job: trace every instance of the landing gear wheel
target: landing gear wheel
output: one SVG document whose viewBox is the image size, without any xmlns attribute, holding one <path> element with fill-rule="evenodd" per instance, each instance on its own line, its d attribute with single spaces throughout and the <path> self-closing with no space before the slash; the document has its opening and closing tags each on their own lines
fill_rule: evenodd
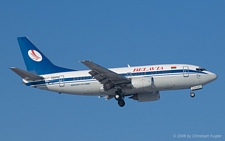
<svg viewBox="0 0 225 141">
<path fill-rule="evenodd" d="M 193 99 L 195 97 L 195 93 L 193 92 L 191 92 L 190 95 Z"/>
<path fill-rule="evenodd" d="M 118 100 L 118 105 L 121 107 L 125 106 L 125 101 L 123 99 L 119 99 L 121 100 Z"/>
<path fill-rule="evenodd" d="M 121 99 L 121 97 L 118 93 L 117 95 L 116 93 L 115 98 L 118 102 L 119 99 Z"/>
<path fill-rule="evenodd" d="M 124 95 L 122 95 L 122 93 L 121 89 L 116 89 L 118 90 L 114 93 L 116 93 L 115 98 L 118 102 L 118 105 L 121 107 L 125 106 Z"/>
</svg>

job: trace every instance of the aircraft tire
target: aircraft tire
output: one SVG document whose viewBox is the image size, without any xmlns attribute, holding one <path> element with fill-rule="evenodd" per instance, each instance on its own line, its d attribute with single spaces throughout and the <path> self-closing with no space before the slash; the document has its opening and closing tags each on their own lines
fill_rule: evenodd
<svg viewBox="0 0 225 141">
<path fill-rule="evenodd" d="M 115 98 L 118 102 L 121 98 L 122 97 L 118 94 L 117 95 L 116 93 Z"/>
<path fill-rule="evenodd" d="M 190 95 L 193 99 L 195 97 L 195 93 L 193 92 L 191 92 Z"/>
<path fill-rule="evenodd" d="M 118 104 L 120 107 L 124 107 L 125 106 L 125 102 L 122 98 L 121 100 L 118 100 Z"/>
</svg>

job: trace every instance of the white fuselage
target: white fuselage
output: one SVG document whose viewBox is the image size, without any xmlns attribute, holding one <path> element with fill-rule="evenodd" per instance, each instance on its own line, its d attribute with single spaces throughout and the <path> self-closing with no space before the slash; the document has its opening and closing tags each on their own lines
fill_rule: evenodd
<svg viewBox="0 0 225 141">
<path fill-rule="evenodd" d="M 145 93 L 153 91 L 173 90 L 184 89 L 188 89 L 194 86 L 204 85 L 216 79 L 217 76 L 213 73 L 205 70 L 200 71 L 195 69 L 201 67 L 197 66 L 184 64 L 168 64 L 166 65 L 158 65 L 144 66 L 130 67 L 116 68 L 108 69 L 118 74 L 131 79 L 132 81 L 130 87 L 123 87 L 122 91 L 124 95 L 128 95 L 140 93 Z M 43 81 L 29 81 L 23 80 L 26 85 L 38 88 L 52 91 L 62 93 L 74 94 L 79 95 L 99 96 L 110 95 L 115 95 L 116 89 L 112 89 L 107 91 L 104 90 L 103 85 L 94 78 L 88 73 L 91 70 L 84 70 L 82 71 L 73 71 L 69 72 L 57 73 L 42 75 L 40 75 L 46 79 Z"/>
</svg>

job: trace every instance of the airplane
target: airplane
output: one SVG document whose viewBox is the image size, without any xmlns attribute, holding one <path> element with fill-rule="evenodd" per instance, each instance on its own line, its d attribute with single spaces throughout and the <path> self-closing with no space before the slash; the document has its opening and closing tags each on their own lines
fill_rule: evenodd
<svg viewBox="0 0 225 141">
<path fill-rule="evenodd" d="M 118 68 L 106 68 L 88 60 L 79 61 L 91 70 L 78 70 L 61 67 L 55 65 L 26 37 L 19 37 L 17 38 L 27 71 L 14 67 L 9 68 L 22 78 L 24 84 L 31 87 L 61 93 L 78 95 L 103 97 L 107 100 L 114 98 L 122 108 L 125 104 L 124 98 L 128 97 L 139 102 L 146 102 L 160 100 L 160 91 L 186 89 L 190 89 L 190 96 L 195 97 L 194 91 L 202 89 L 203 86 L 217 79 L 217 75 L 199 66 L 186 64 L 163 64 L 140 66 L 130 66 Z"/>
</svg>

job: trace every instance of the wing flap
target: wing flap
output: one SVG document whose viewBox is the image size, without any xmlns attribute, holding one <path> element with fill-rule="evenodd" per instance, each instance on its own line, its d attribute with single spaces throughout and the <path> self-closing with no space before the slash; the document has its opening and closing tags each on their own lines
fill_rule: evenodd
<svg viewBox="0 0 225 141">
<path fill-rule="evenodd" d="M 125 85 L 125 84 L 129 84 L 131 83 L 130 79 L 129 79 L 118 74 L 97 64 L 93 63 L 95 62 L 88 61 L 84 60 L 86 61 L 81 61 L 81 63 L 82 63 L 87 66 L 87 67 L 91 69 L 92 70 L 88 73 L 91 75 L 96 79 L 102 84 L 104 85 L 104 89 L 107 90 L 108 90 L 116 86 Z"/>
<path fill-rule="evenodd" d="M 31 81 L 43 80 L 45 78 L 42 77 L 31 73 L 23 70 L 15 67 L 11 67 L 10 69 L 20 76 L 22 78 L 26 80 Z"/>
</svg>

